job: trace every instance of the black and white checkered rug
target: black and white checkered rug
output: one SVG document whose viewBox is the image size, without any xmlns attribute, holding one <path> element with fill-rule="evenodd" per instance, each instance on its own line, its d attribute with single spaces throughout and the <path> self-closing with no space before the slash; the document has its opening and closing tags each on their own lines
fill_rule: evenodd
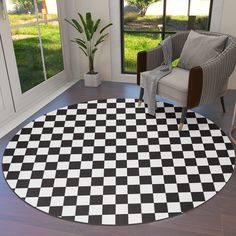
<svg viewBox="0 0 236 236">
<path fill-rule="evenodd" d="M 18 132 L 8 145 L 3 157 L 3 171 L 7 182 L 12 190 L 23 200 L 32 206 L 46 213 L 66 220 L 99 225 L 126 225 L 152 222 L 181 214 L 202 204 L 211 198 L 223 188 L 233 173 L 235 161 L 235 153 L 228 137 L 211 121 L 191 111 L 188 112 L 187 124 L 182 132 L 178 132 L 178 125 L 181 114 L 181 108 L 159 102 L 156 118 L 149 116 L 145 111 L 145 106 L 138 107 L 137 99 L 109 99 L 108 100 L 94 101 L 71 106 L 57 110 L 39 118 Z"/>
</svg>

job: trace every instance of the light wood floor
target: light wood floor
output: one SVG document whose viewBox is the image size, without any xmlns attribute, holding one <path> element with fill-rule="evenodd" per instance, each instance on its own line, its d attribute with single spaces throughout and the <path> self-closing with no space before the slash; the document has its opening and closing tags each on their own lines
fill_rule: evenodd
<svg viewBox="0 0 236 236">
<path fill-rule="evenodd" d="M 208 202 L 198 208 L 176 217 L 158 222 L 136 226 L 114 227 L 95 226 L 63 221 L 45 214 L 29 206 L 19 199 L 8 187 L 3 177 L 1 167 L 0 168 L 0 235 L 3 236 L 142 236 L 146 235 L 151 236 L 236 236 L 236 174 L 232 174 L 234 175 L 224 189 Z M 64 106 L 84 101 L 108 98 L 138 98 L 139 89 L 136 85 L 128 84 L 105 82 L 99 89 L 84 88 L 82 81 L 78 83 L 59 97 L 35 114 L 5 137 L 0 140 L 0 161 L 2 161 L 2 156 L 5 148 L 8 142 L 18 130 L 32 120 L 48 112 Z M 220 104 L 218 100 L 214 104 L 196 109 L 196 111 L 212 120 L 227 133 L 229 129 L 232 117 L 233 110 L 236 99 L 236 91 L 229 91 L 225 97 L 227 113 L 223 115 Z"/>
</svg>

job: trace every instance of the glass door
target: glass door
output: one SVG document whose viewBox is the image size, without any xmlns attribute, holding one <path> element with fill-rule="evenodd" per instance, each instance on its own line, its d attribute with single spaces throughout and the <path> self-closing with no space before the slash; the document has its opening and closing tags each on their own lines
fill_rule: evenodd
<svg viewBox="0 0 236 236">
<path fill-rule="evenodd" d="M 51 89 L 53 89 L 61 83 L 65 78 L 64 54 L 63 41 L 61 35 L 61 19 L 59 11 L 59 1 L 55 0 L 5 0 L 6 15 L 6 19 L 2 29 L 4 50 L 6 55 L 7 66 L 10 67 L 9 74 L 14 100 L 16 104 L 16 108 L 20 109 L 26 106 L 30 103 L 30 101 L 39 99 Z"/>
</svg>

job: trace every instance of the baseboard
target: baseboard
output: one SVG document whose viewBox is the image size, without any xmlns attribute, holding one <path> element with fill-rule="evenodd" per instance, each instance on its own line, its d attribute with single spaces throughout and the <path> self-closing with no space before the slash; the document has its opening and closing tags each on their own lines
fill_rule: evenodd
<svg viewBox="0 0 236 236">
<path fill-rule="evenodd" d="M 45 106 L 60 95 L 61 94 L 78 82 L 78 81 L 79 80 L 75 81 L 76 80 L 69 82 L 64 85 L 48 96 L 43 100 L 34 104 L 27 109 L 28 110 L 19 111 L 15 113 L 4 122 L 1 124 L 0 129 L 0 139 L 2 138 L 12 130 L 15 128 L 27 119 Z"/>
</svg>

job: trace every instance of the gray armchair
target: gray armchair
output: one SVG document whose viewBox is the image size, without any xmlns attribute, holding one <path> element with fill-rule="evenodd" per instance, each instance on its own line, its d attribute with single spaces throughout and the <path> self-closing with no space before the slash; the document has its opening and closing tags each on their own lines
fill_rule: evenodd
<svg viewBox="0 0 236 236">
<path fill-rule="evenodd" d="M 181 130 L 185 121 L 187 110 L 201 105 L 208 104 L 221 97 L 221 102 L 223 110 L 225 113 L 224 96 L 227 90 L 229 78 L 234 70 L 236 62 L 236 38 L 228 35 L 226 46 L 223 52 L 216 57 L 206 63 L 193 68 L 189 71 L 177 67 L 173 69 L 173 72 L 160 80 L 157 90 L 157 95 L 168 99 L 175 102 L 183 107 L 182 116 L 179 128 Z M 139 52 L 137 58 L 137 84 L 140 85 L 141 72 L 152 70 L 161 65 L 163 61 L 163 55 L 161 46 L 156 47 L 156 48 L 146 51 Z M 172 36 L 173 60 L 175 60 L 179 58 L 190 31 L 186 31 L 184 32 L 180 32 Z M 210 35 L 221 35 L 223 34 L 201 31 L 199 33 Z M 142 101 L 144 91 L 141 87 L 139 100 Z"/>
</svg>

